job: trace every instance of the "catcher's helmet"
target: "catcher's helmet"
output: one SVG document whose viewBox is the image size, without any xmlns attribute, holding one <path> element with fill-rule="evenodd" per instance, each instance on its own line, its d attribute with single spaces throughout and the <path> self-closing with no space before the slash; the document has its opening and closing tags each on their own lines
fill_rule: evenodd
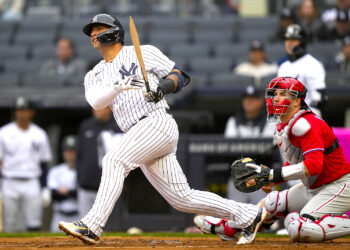
<svg viewBox="0 0 350 250">
<path fill-rule="evenodd" d="M 302 100 L 301 104 L 302 108 L 307 108 L 307 105 L 304 100 L 306 96 L 307 90 L 305 86 L 297 79 L 292 77 L 277 77 L 270 81 L 266 89 L 265 96 L 266 105 L 268 113 L 268 115 L 280 115 L 286 113 L 287 109 L 291 105 L 290 98 L 286 98 L 282 101 L 278 103 L 274 103 L 274 92 L 278 89 L 283 89 L 287 91 L 287 92 L 291 94 L 291 98 L 297 98 L 301 96 Z"/>
<path fill-rule="evenodd" d="M 124 45 L 124 31 L 123 27 L 117 18 L 112 16 L 108 14 L 99 14 L 94 16 L 90 23 L 84 26 L 83 31 L 86 35 L 91 36 L 92 27 L 97 24 L 107 25 L 107 26 L 111 27 L 110 29 L 101 33 L 97 36 L 97 40 L 102 43 L 105 44 L 111 44 L 115 43 L 120 42 Z"/>
</svg>

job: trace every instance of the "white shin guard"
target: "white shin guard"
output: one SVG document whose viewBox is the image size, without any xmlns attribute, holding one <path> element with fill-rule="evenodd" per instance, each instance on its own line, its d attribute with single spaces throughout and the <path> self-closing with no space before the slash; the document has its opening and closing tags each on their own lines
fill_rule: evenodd
<svg viewBox="0 0 350 250">
<path fill-rule="evenodd" d="M 294 242 L 311 242 L 315 243 L 333 239 L 348 235 L 350 235 L 350 218 L 342 216 L 334 215 L 325 215 L 321 218 L 315 221 L 302 217 L 297 213 L 291 213 L 286 216 L 285 222 L 285 227 L 287 228 L 290 239 Z"/>
</svg>

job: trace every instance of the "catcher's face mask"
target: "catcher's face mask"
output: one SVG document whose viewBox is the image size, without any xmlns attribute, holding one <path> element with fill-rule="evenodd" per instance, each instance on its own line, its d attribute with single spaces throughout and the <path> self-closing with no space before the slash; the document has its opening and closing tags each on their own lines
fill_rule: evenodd
<svg viewBox="0 0 350 250">
<path fill-rule="evenodd" d="M 268 117 L 268 121 L 271 116 L 274 118 L 271 120 L 276 120 L 280 116 L 286 113 L 291 105 L 291 100 L 301 96 L 304 100 L 307 91 L 303 84 L 295 78 L 287 77 L 279 77 L 274 79 L 269 83 L 265 93 L 265 100 L 267 109 Z"/>
</svg>

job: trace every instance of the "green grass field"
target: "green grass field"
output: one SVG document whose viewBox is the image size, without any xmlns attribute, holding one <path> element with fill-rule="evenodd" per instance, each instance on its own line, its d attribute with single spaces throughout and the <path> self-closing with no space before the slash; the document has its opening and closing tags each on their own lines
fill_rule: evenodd
<svg viewBox="0 0 350 250">
<path fill-rule="evenodd" d="M 130 237 L 134 236 L 157 237 L 217 237 L 217 236 L 209 234 L 186 233 L 179 232 L 173 233 L 175 232 L 152 232 L 133 235 L 128 234 L 124 232 L 106 232 L 101 236 L 106 237 Z M 59 233 L 39 232 L 24 232 L 22 233 L 0 233 L 0 238 L 12 238 L 35 237 L 65 236 L 67 234 L 63 233 Z M 261 233 L 256 236 L 258 237 L 269 238 L 275 237 L 273 238 L 287 238 L 287 236 L 283 235 Z"/>
</svg>

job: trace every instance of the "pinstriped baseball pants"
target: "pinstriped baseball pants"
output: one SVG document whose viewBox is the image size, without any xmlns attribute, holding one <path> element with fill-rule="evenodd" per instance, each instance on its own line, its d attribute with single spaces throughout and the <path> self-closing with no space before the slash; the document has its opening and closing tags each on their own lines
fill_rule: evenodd
<svg viewBox="0 0 350 250">
<path fill-rule="evenodd" d="M 171 115 L 167 114 L 164 109 L 158 109 L 150 113 L 148 117 L 139 122 L 123 135 L 117 147 L 106 154 L 103 159 L 102 164 L 103 168 L 101 181 L 94 205 L 88 213 L 82 220 L 97 236 L 100 236 L 109 216 L 112 211 L 114 206 L 122 191 L 124 180 L 132 169 L 140 167 L 148 180 L 161 195 L 176 209 L 183 212 L 203 214 L 232 220 L 236 223 L 237 227 L 246 227 L 250 225 L 257 215 L 259 208 L 255 205 L 236 202 L 232 200 L 225 199 L 213 193 L 191 189 L 188 184 L 185 176 L 176 158 L 176 153 L 178 138 L 179 135 L 177 125 Z"/>
</svg>

